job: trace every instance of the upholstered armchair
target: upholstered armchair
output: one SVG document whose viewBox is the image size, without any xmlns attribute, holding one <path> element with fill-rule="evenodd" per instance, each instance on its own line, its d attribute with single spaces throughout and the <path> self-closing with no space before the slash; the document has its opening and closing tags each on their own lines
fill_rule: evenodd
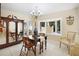
<svg viewBox="0 0 79 59">
<path fill-rule="evenodd" d="M 61 49 L 61 44 L 65 44 L 66 45 L 68 49 L 68 53 L 70 54 L 70 47 L 74 45 L 75 43 L 74 42 L 76 34 L 75 32 L 67 32 L 67 33 L 66 37 L 61 36 L 59 40 L 60 44 L 59 48 L 60 47 Z"/>
</svg>

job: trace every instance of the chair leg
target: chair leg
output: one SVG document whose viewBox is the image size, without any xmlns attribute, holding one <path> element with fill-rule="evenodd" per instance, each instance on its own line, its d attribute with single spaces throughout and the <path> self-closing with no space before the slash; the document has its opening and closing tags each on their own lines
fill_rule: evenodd
<svg viewBox="0 0 79 59">
<path fill-rule="evenodd" d="M 26 57 L 28 55 L 29 49 L 27 49 Z"/>
<path fill-rule="evenodd" d="M 68 49 L 68 46 L 67 47 Z"/>
<path fill-rule="evenodd" d="M 47 39 L 45 37 L 45 51 L 47 48 Z"/>
<path fill-rule="evenodd" d="M 36 56 L 36 47 L 33 48 L 32 46 L 32 50 L 35 56 Z"/>
<path fill-rule="evenodd" d="M 35 57 L 36 55 L 36 45 L 34 51 L 35 49 Z"/>
<path fill-rule="evenodd" d="M 25 50 L 26 52 L 26 48 L 25 46 Z"/>
<path fill-rule="evenodd" d="M 61 47 L 61 41 L 59 47 L 60 49 Z"/>
<path fill-rule="evenodd" d="M 34 48 L 32 46 L 32 50 L 35 56 L 36 56 L 36 52 Z"/>
<path fill-rule="evenodd" d="M 68 54 L 70 54 L 70 46 L 68 46 Z"/>
<path fill-rule="evenodd" d="M 23 45 L 20 52 L 20 56 L 21 56 L 22 50 L 24 46 L 25 45 Z"/>
<path fill-rule="evenodd" d="M 32 50 L 34 54 L 34 50 L 32 46 Z"/>
</svg>

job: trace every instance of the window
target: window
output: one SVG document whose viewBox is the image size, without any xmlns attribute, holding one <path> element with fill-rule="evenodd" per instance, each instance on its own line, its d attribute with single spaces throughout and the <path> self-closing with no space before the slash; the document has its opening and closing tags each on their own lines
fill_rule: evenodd
<svg viewBox="0 0 79 59">
<path fill-rule="evenodd" d="M 52 32 L 50 33 L 54 32 L 53 33 L 61 34 L 61 20 L 60 19 L 56 19 L 54 20 L 50 20 L 49 22 L 49 26 L 52 27 Z"/>
<path fill-rule="evenodd" d="M 56 19 L 51 19 L 43 20 L 39 21 L 39 27 L 40 25 L 39 30 L 40 33 L 41 31 L 47 33 L 48 34 L 52 34 L 61 35 L 62 33 L 62 19 L 60 18 L 54 18 Z"/>
<path fill-rule="evenodd" d="M 55 21 L 51 21 L 53 22 L 49 22 L 49 26 L 52 27 L 52 31 L 55 32 Z"/>
<path fill-rule="evenodd" d="M 40 22 L 40 26 L 43 27 L 45 27 L 45 22 Z"/>
<path fill-rule="evenodd" d="M 60 33 L 60 20 L 58 20 L 57 23 L 57 33 Z"/>
<path fill-rule="evenodd" d="M 42 32 L 42 28 L 45 27 L 45 22 L 40 22 L 40 29 Z"/>
<path fill-rule="evenodd" d="M 41 32 L 45 33 L 46 31 L 46 22 L 42 21 L 40 23 L 40 32 Z"/>
</svg>

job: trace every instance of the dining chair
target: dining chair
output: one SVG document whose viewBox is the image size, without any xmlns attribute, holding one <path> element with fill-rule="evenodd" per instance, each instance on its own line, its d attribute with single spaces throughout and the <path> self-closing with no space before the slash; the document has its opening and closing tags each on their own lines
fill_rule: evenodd
<svg viewBox="0 0 79 59">
<path fill-rule="evenodd" d="M 39 33 L 40 37 L 42 37 L 41 40 L 41 47 L 43 53 L 43 47 L 45 39 L 44 36 L 45 38 L 45 33 Z"/>
<path fill-rule="evenodd" d="M 67 36 L 66 37 L 62 36 L 61 36 L 59 40 L 60 44 L 59 46 L 61 49 L 61 44 L 65 44 L 66 45 L 68 49 L 68 53 L 70 53 L 70 47 L 76 43 L 74 43 L 75 41 L 76 32 L 67 32 Z"/>
<path fill-rule="evenodd" d="M 29 40 L 29 38 L 27 37 L 23 37 L 22 39 L 23 41 L 23 45 L 20 52 L 20 56 L 22 54 L 23 46 L 24 48 L 25 52 L 27 47 L 27 51 L 26 55 L 28 55 L 28 53 L 32 48 L 32 50 L 34 54 L 35 55 L 36 55 L 35 48 L 34 49 L 35 44 L 34 40 Z"/>
</svg>

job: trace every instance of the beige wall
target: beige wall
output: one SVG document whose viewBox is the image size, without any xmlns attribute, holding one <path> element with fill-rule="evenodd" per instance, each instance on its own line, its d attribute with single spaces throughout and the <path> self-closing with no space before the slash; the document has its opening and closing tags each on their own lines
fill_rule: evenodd
<svg viewBox="0 0 79 59">
<path fill-rule="evenodd" d="M 31 16 L 30 15 L 26 15 L 22 13 L 19 12 L 6 10 L 1 8 L 1 16 L 7 17 L 8 15 L 12 15 L 13 13 L 13 15 L 18 17 L 18 19 L 25 20 L 25 21 L 30 20 L 31 20 Z"/>
<path fill-rule="evenodd" d="M 79 28 L 78 27 L 79 23 L 78 25 L 79 20 L 77 12 L 79 13 L 79 8 L 75 8 L 73 9 L 64 11 L 53 13 L 47 15 L 41 16 L 40 15 L 39 20 L 44 20 L 58 18 L 62 18 L 62 34 L 64 34 L 69 31 L 78 32 L 79 32 L 79 29 L 78 31 Z M 68 17 L 69 16 L 74 16 L 74 24 L 72 25 L 67 25 L 66 21 L 66 17 Z M 52 39 L 58 39 L 58 36 L 56 35 L 49 35 L 49 38 Z M 79 40 L 78 38 L 77 40 Z"/>
<path fill-rule="evenodd" d="M 79 7 L 77 8 L 76 9 L 77 17 L 78 23 L 77 28 L 78 26 L 78 32 L 76 38 L 76 42 L 79 42 Z"/>
</svg>

